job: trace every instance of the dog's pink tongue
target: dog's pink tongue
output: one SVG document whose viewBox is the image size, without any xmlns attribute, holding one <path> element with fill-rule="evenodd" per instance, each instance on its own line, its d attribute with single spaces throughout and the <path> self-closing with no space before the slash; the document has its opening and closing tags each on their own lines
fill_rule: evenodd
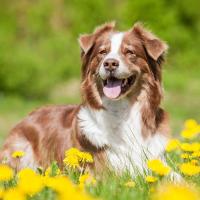
<svg viewBox="0 0 200 200">
<path fill-rule="evenodd" d="M 108 80 L 106 85 L 103 87 L 103 91 L 105 95 L 109 98 L 114 99 L 118 97 L 120 95 L 121 91 L 121 80 L 113 80 L 115 81 L 111 80 Z"/>
</svg>

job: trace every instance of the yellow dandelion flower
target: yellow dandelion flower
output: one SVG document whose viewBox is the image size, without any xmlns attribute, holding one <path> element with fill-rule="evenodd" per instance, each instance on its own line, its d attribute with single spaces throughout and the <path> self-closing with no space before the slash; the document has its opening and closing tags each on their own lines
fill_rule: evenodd
<svg viewBox="0 0 200 200">
<path fill-rule="evenodd" d="M 0 181 L 8 181 L 12 179 L 14 175 L 14 173 L 12 169 L 8 166 L 3 164 L 0 164 Z"/>
<path fill-rule="evenodd" d="M 180 156 L 182 157 L 180 158 L 186 159 L 190 158 L 190 154 L 186 153 L 182 153 Z"/>
<path fill-rule="evenodd" d="M 80 152 L 78 155 L 80 159 L 80 162 L 84 163 L 88 162 L 86 163 L 93 163 L 93 158 L 91 154 L 87 152 Z"/>
<path fill-rule="evenodd" d="M 196 151 L 198 152 L 193 152 L 191 156 L 193 158 L 200 158 L 200 151 Z"/>
<path fill-rule="evenodd" d="M 192 159 L 191 162 L 191 164 L 196 165 L 198 165 L 199 161 L 195 159 Z"/>
<path fill-rule="evenodd" d="M 190 162 L 186 163 L 184 163 L 179 166 L 181 172 L 186 175 L 191 176 L 196 175 L 200 173 L 200 166 L 197 166 L 193 164 Z"/>
<path fill-rule="evenodd" d="M 70 199 L 77 200 L 92 200 L 92 198 L 88 195 L 86 193 L 82 193 L 79 191 L 70 191 L 66 190 L 68 191 L 64 191 L 61 193 L 59 193 L 58 198 L 58 200 L 66 200 Z"/>
<path fill-rule="evenodd" d="M 129 181 L 124 184 L 125 186 L 130 188 L 134 188 L 136 184 L 134 181 Z"/>
<path fill-rule="evenodd" d="M 191 129 L 197 126 L 199 124 L 195 121 L 197 120 L 191 119 L 189 119 L 185 121 L 184 125 L 186 129 Z"/>
<path fill-rule="evenodd" d="M 16 200 L 14 199 L 19 200 L 26 200 L 26 197 L 23 193 L 19 188 L 12 188 L 6 191 L 5 192 L 3 196 L 3 199 L 6 200 Z"/>
<path fill-rule="evenodd" d="M 21 151 L 16 151 L 12 153 L 12 157 L 15 158 L 20 158 L 24 156 L 25 154 L 25 152 Z"/>
<path fill-rule="evenodd" d="M 156 173 L 161 176 L 168 175 L 170 172 L 170 167 L 167 166 L 162 163 L 161 160 L 160 160 L 154 159 L 156 160 L 151 160 L 147 161 L 147 165 L 149 169 L 150 169 L 155 173 Z"/>
<path fill-rule="evenodd" d="M 200 143 L 194 142 L 196 143 L 181 143 L 181 149 L 184 151 L 191 152 L 195 152 L 200 151 Z"/>
<path fill-rule="evenodd" d="M 191 150 L 194 152 L 200 151 L 200 143 L 194 142 L 196 143 L 191 143 Z"/>
<path fill-rule="evenodd" d="M 93 162 L 93 158 L 91 154 L 87 152 L 83 152 L 78 150 L 79 149 L 73 148 L 70 149 L 65 152 L 65 157 L 63 161 L 68 167 L 75 168 L 79 167 L 82 162 L 82 164 L 87 163 L 91 163 Z"/>
<path fill-rule="evenodd" d="M 33 195 L 39 192 L 43 189 L 44 186 L 42 177 L 37 174 L 32 170 L 27 168 L 23 169 L 18 173 L 19 180 L 18 181 L 18 186 L 24 193 L 29 195 Z M 31 185 L 30 183 L 31 180 Z"/>
<path fill-rule="evenodd" d="M 179 148 L 180 144 L 180 141 L 177 139 L 173 139 L 169 140 L 166 146 L 166 151 L 169 152 L 173 151 Z"/>
<path fill-rule="evenodd" d="M 23 168 L 23 169 L 19 171 L 17 175 L 19 179 L 29 177 L 35 176 L 35 171 L 31 170 L 33 169 L 27 168 Z"/>
<path fill-rule="evenodd" d="M 4 194 L 4 192 L 3 188 L 0 188 L 0 199 L 2 199 Z"/>
<path fill-rule="evenodd" d="M 74 169 L 80 167 L 79 162 L 79 160 L 77 156 L 74 155 L 70 155 L 66 157 L 63 161 L 65 165 L 69 167 Z"/>
<path fill-rule="evenodd" d="M 157 181 L 159 179 L 157 177 L 151 176 L 146 176 L 145 178 L 146 182 L 151 183 L 153 183 Z"/>
<path fill-rule="evenodd" d="M 79 179 L 79 186 L 80 188 L 84 188 L 84 185 L 95 185 L 96 183 L 96 179 L 95 181 L 94 177 L 89 174 L 84 174 L 80 176 Z"/>
<path fill-rule="evenodd" d="M 181 136 L 184 138 L 189 139 L 191 139 L 197 136 L 200 132 L 200 126 L 195 120 L 191 119 L 187 120 L 186 119 L 185 125 L 185 129 L 181 132 Z"/>
<path fill-rule="evenodd" d="M 177 184 L 171 184 L 167 183 L 167 184 L 162 185 L 155 191 L 151 197 L 152 200 L 187 200 L 197 200 L 199 199 L 199 195 L 198 191 L 190 186 L 183 185 Z"/>
<path fill-rule="evenodd" d="M 65 157 L 70 156 L 78 156 L 80 152 L 78 149 L 74 148 L 70 148 L 69 150 L 65 151 Z"/>
<path fill-rule="evenodd" d="M 59 177 L 45 177 L 45 181 L 44 181 L 46 186 L 50 188 L 59 193 L 70 190 L 74 191 L 73 190 L 75 189 L 72 184 L 70 180 L 65 176 L 66 177 L 62 176 L 57 176 Z"/>
<path fill-rule="evenodd" d="M 187 139 L 191 139 L 197 136 L 198 136 L 199 132 L 200 134 L 199 127 L 198 126 L 192 129 L 186 129 L 181 131 L 181 135 L 182 137 Z"/>
</svg>

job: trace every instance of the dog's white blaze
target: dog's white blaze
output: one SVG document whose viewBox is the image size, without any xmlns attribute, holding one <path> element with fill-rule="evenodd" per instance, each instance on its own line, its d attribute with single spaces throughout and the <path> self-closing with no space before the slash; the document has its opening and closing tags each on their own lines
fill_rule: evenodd
<svg viewBox="0 0 200 200">
<path fill-rule="evenodd" d="M 100 67 L 99 73 L 102 78 L 104 79 L 106 75 L 106 72 L 104 67 L 103 64 L 105 60 L 110 58 L 115 59 L 119 61 L 119 66 L 116 71 L 116 75 L 119 77 L 123 77 L 129 75 L 130 71 L 129 73 L 128 67 L 125 64 L 121 57 L 120 53 L 120 49 L 123 41 L 124 33 L 122 32 L 118 32 L 113 34 L 110 39 L 111 43 L 111 47 L 110 51 L 104 58 Z"/>
<path fill-rule="evenodd" d="M 122 32 L 118 32 L 120 33 L 116 33 L 111 36 L 111 50 L 109 54 L 106 56 L 109 57 L 111 55 L 115 55 L 119 53 L 122 42 L 124 35 L 124 33 Z"/>
<path fill-rule="evenodd" d="M 90 108 L 86 107 L 82 107 L 78 115 L 79 120 L 79 124 L 83 132 L 88 139 L 93 144 L 98 147 L 103 147 L 105 144 L 108 148 L 106 151 L 107 158 L 109 163 L 115 170 L 120 171 L 129 170 L 134 176 L 135 170 L 139 170 L 141 173 L 146 167 L 146 158 L 157 158 L 162 155 L 166 142 L 166 138 L 161 135 L 156 133 L 155 136 L 148 138 L 144 140 L 142 136 L 141 117 L 141 104 L 138 102 L 131 106 L 126 99 L 114 101 L 104 98 L 103 100 L 103 104 L 106 108 L 106 110 L 95 111 Z"/>
</svg>

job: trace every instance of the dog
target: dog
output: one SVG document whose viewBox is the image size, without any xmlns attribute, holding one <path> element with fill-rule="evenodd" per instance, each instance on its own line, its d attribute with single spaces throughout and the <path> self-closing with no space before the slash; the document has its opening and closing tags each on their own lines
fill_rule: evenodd
<svg viewBox="0 0 200 200">
<path fill-rule="evenodd" d="M 64 152 L 70 148 L 75 147 L 83 151 L 90 152 L 94 158 L 94 162 L 91 166 L 92 169 L 98 171 L 107 166 L 115 171 L 120 172 L 127 170 L 134 174 L 136 169 L 142 172 L 146 167 L 146 159 L 158 158 L 162 158 L 168 138 L 169 128 L 168 115 L 160 106 L 163 94 L 161 73 L 163 61 L 168 47 L 166 43 L 157 37 L 145 28 L 140 23 L 136 23 L 132 28 L 124 32 L 117 31 L 114 21 L 102 25 L 96 28 L 93 33 L 80 35 L 79 42 L 81 48 L 82 74 L 81 89 L 82 99 L 82 103 L 78 105 L 48 106 L 37 109 L 12 129 L 3 146 L 0 156 L 1 160 L 5 160 L 13 168 L 17 164 L 19 169 L 26 167 L 35 169 L 40 166 L 47 168 L 53 160 L 56 160 L 59 166 L 63 167 Z M 24 151 L 25 155 L 21 158 L 19 163 L 11 156 L 13 152 L 19 150 Z"/>
</svg>

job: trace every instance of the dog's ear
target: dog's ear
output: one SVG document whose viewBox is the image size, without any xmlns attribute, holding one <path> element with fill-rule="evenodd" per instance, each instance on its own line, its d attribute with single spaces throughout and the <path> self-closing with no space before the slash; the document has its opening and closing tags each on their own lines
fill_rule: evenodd
<svg viewBox="0 0 200 200">
<path fill-rule="evenodd" d="M 92 34 L 84 34 L 80 36 L 78 40 L 83 54 L 86 54 L 92 46 L 93 45 L 95 41 L 98 37 L 99 36 L 105 33 L 113 30 L 115 26 L 115 22 L 109 22 L 111 23 L 106 23 L 96 28 Z"/>
<path fill-rule="evenodd" d="M 133 32 L 141 39 L 146 50 L 149 55 L 153 60 L 157 61 L 159 57 L 163 56 L 166 51 L 167 51 L 168 47 L 166 43 L 158 38 L 153 34 L 149 31 L 145 29 L 141 23 L 136 23 L 132 29 Z"/>
<path fill-rule="evenodd" d="M 93 34 L 84 34 L 80 36 L 78 41 L 79 41 L 80 46 L 82 51 L 82 53 L 85 53 L 83 54 L 87 53 L 90 48 L 91 48 L 94 41 L 94 37 Z"/>
</svg>

